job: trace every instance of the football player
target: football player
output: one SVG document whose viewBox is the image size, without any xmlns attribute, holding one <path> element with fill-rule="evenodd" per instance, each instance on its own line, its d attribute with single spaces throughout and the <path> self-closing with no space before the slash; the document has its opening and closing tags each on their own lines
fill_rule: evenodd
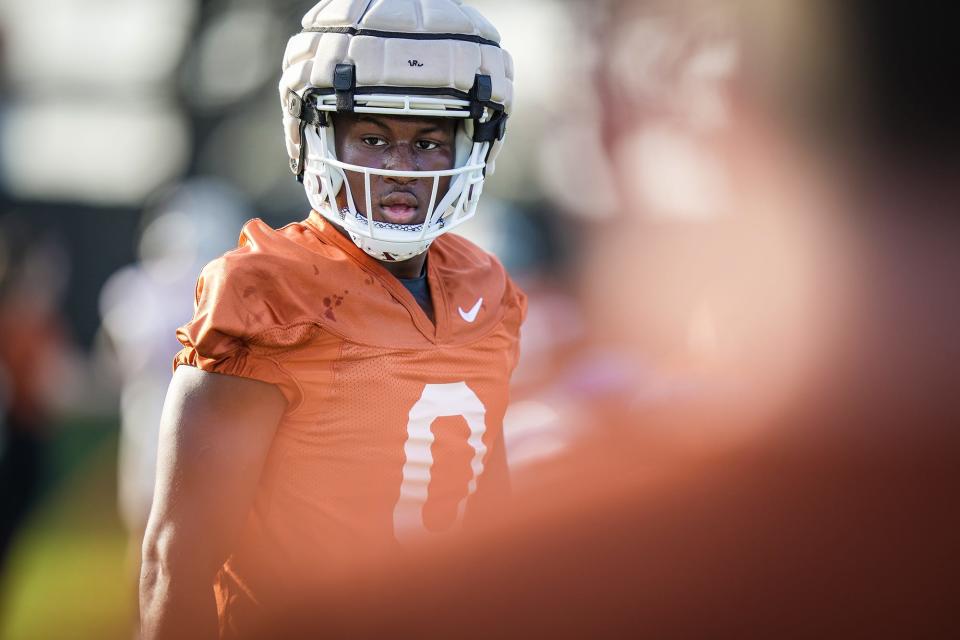
<svg viewBox="0 0 960 640">
<path fill-rule="evenodd" d="M 512 100 L 513 64 L 495 28 L 474 9 L 454 0 L 325 0 L 304 15 L 302 32 L 289 39 L 279 91 L 291 171 L 303 184 L 312 209 L 307 219 L 275 231 L 257 219 L 244 226 L 238 247 L 205 267 L 197 283 L 195 317 L 177 332 L 183 348 L 177 355 L 162 419 L 156 491 L 143 548 L 141 619 L 144 638 L 256 635 L 257 623 L 345 567 L 395 553 L 405 540 L 451 532 L 490 513 L 509 489 L 502 426 L 526 300 L 496 259 L 450 231 L 472 217 L 503 140 Z"/>
</svg>

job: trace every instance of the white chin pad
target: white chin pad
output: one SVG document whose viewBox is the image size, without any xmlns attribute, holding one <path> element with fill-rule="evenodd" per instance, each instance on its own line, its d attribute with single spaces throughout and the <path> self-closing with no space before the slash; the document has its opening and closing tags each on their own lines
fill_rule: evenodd
<svg viewBox="0 0 960 640">
<path fill-rule="evenodd" d="M 401 243 L 377 240 L 359 235 L 351 232 L 349 235 L 356 245 L 369 255 L 377 260 L 389 262 L 399 262 L 410 259 L 428 250 L 433 241 L 422 241 L 411 243 Z"/>
</svg>

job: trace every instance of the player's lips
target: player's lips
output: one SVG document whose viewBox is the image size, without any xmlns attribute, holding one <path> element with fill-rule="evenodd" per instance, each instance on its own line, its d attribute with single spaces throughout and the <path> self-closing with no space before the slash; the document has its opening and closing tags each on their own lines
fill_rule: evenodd
<svg viewBox="0 0 960 640">
<path fill-rule="evenodd" d="M 380 207 L 381 213 L 384 221 L 396 224 L 414 224 L 418 222 L 419 201 L 415 195 L 409 192 L 397 191 L 389 194 L 380 200 Z"/>
</svg>

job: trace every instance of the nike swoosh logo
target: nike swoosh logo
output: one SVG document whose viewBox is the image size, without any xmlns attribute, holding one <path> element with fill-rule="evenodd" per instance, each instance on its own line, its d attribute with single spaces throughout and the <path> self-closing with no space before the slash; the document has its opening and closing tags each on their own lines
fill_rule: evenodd
<svg viewBox="0 0 960 640">
<path fill-rule="evenodd" d="M 473 323 L 477 316 L 484 298 L 480 297 L 477 301 L 473 307 L 467 312 L 463 311 L 462 307 L 458 307 L 459 314 L 465 321 L 469 323 Z"/>
</svg>

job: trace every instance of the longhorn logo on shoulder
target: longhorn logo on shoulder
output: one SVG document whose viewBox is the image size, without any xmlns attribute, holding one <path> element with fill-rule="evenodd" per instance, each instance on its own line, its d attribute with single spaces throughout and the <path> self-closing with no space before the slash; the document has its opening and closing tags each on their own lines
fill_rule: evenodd
<svg viewBox="0 0 960 640">
<path fill-rule="evenodd" d="M 465 312 L 462 307 L 458 307 L 459 314 L 465 321 L 469 323 L 473 323 L 476 319 L 481 306 L 484 299 L 481 296 L 470 310 Z"/>
<path fill-rule="evenodd" d="M 417 60 L 408 60 L 408 65 L 412 67 L 422 67 L 425 65 Z"/>
</svg>

